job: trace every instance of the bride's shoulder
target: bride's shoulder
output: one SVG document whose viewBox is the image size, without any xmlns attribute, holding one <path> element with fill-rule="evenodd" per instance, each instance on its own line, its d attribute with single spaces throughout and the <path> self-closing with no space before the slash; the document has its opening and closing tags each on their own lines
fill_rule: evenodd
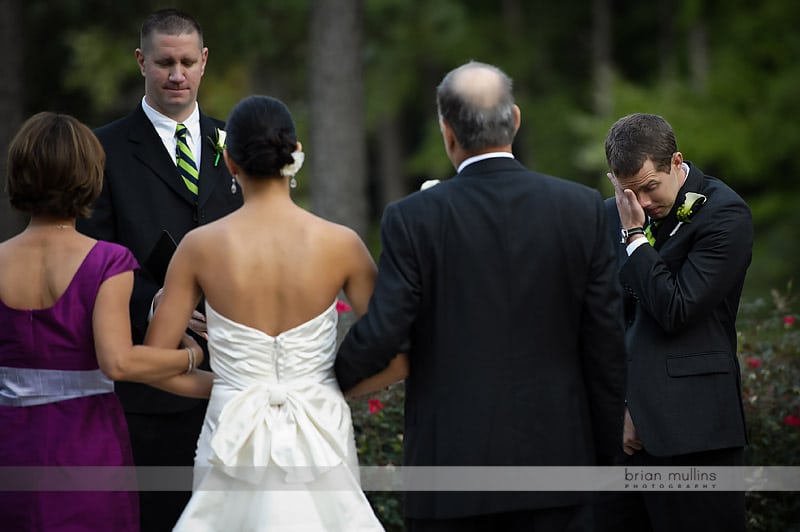
<svg viewBox="0 0 800 532">
<path fill-rule="evenodd" d="M 357 232 L 353 229 L 345 225 L 320 218 L 318 218 L 318 230 L 316 235 L 319 242 L 334 251 L 341 251 L 349 254 L 355 248 L 360 248 L 364 247 L 363 241 Z"/>
<path fill-rule="evenodd" d="M 348 241 L 356 240 L 360 240 L 358 233 L 350 227 L 336 222 L 326 221 L 327 226 L 328 230 L 332 236 Z"/>
</svg>

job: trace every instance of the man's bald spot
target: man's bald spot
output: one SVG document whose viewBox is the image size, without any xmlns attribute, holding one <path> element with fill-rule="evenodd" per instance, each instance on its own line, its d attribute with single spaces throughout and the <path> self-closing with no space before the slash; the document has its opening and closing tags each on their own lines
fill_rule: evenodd
<svg viewBox="0 0 800 532">
<path fill-rule="evenodd" d="M 482 108 L 490 108 L 496 106 L 503 97 L 505 89 L 503 80 L 498 71 L 486 65 L 476 64 L 469 64 L 454 72 L 451 86 L 453 91 L 461 96 L 464 102 Z"/>
</svg>

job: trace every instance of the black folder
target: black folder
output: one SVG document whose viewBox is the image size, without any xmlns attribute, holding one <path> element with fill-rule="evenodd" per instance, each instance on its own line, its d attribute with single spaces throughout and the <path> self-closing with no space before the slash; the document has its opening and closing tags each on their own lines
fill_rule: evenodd
<svg viewBox="0 0 800 532">
<path fill-rule="evenodd" d="M 143 267 L 160 286 L 163 286 L 168 266 L 172 256 L 177 248 L 176 242 L 167 230 L 163 230 L 160 236 L 142 265 Z"/>
</svg>

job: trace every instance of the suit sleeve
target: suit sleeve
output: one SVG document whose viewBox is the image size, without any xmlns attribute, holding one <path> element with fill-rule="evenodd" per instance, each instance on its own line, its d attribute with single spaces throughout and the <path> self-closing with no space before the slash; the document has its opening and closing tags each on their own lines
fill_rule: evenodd
<svg viewBox="0 0 800 532">
<path fill-rule="evenodd" d="M 589 274 L 581 316 L 580 343 L 582 366 L 588 394 L 596 453 L 604 461 L 621 453 L 626 373 L 626 359 L 624 339 L 624 324 L 621 292 L 617 277 L 615 250 L 609 236 L 609 221 L 599 196 L 596 206 L 597 223 L 595 228 Z"/>
<path fill-rule="evenodd" d="M 640 246 L 623 265 L 620 273 L 622 282 L 631 287 L 638 297 L 639 303 L 657 322 L 666 333 L 673 333 L 681 330 L 698 317 L 713 311 L 743 278 L 751 259 L 753 232 L 751 215 L 747 206 L 742 201 L 726 205 L 719 209 L 705 209 L 700 213 L 708 215 L 692 222 L 697 228 L 696 237 L 679 269 L 672 271 L 659 254 L 649 246 Z"/>
<path fill-rule="evenodd" d="M 382 224 L 381 235 L 383 250 L 379 259 L 375 290 L 370 300 L 367 312 L 351 328 L 340 346 L 335 363 L 335 371 L 341 389 L 346 391 L 362 380 L 383 370 L 397 353 L 407 350 L 411 328 L 416 318 L 420 295 L 420 270 L 409 230 L 400 210 L 396 204 L 387 207 Z"/>
</svg>

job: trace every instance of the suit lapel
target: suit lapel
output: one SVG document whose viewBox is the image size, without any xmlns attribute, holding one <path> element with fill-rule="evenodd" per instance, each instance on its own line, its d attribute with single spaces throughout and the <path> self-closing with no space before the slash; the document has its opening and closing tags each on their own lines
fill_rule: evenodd
<svg viewBox="0 0 800 532">
<path fill-rule="evenodd" d="M 198 202 L 201 207 L 207 202 L 216 187 L 221 186 L 230 185 L 230 183 L 224 183 L 225 179 L 230 179 L 223 160 L 221 156 L 217 165 L 215 167 L 216 152 L 214 148 L 214 139 L 216 139 L 216 134 L 217 124 L 209 117 L 201 113 L 200 115 L 201 137 L 199 140 L 202 144 L 200 168 L 200 182 L 199 187 Z"/>
<path fill-rule="evenodd" d="M 685 202 L 685 193 L 690 192 L 703 193 L 703 173 L 690 164 L 689 166 L 689 172 L 683 185 L 679 190 L 674 204 L 670 212 L 663 222 L 658 226 L 654 248 L 658 251 L 670 237 L 671 234 L 678 224 L 677 213 L 677 208 Z"/>
<path fill-rule="evenodd" d="M 146 116 L 140 104 L 134 115 L 129 134 L 129 142 L 131 143 L 133 156 L 163 181 L 181 197 L 192 205 L 196 201 L 182 181 L 175 165 L 152 124 Z"/>
</svg>

